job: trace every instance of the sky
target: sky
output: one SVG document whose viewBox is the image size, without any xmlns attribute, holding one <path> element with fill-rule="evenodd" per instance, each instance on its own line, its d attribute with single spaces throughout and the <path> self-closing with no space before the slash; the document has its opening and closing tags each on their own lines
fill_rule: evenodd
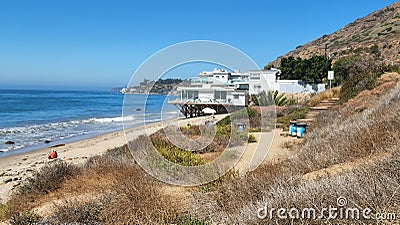
<svg viewBox="0 0 400 225">
<path fill-rule="evenodd" d="M 10 1 L 2 0 L 0 4 L 0 88 L 37 89 L 47 88 L 82 89 L 103 89 L 126 86 L 137 68 L 148 58 L 158 51 L 171 45 L 185 41 L 198 40 L 211 40 L 228 44 L 244 52 L 261 68 L 269 62 L 295 48 L 326 34 L 332 33 L 349 23 L 370 13 L 396 2 L 392 0 L 356 0 L 316 1 L 248 0 L 244 1 L 210 0 L 193 1 L 173 0 L 158 1 L 152 0 L 143 1 L 135 0 L 126 1 L 112 0 L 18 0 Z"/>
</svg>

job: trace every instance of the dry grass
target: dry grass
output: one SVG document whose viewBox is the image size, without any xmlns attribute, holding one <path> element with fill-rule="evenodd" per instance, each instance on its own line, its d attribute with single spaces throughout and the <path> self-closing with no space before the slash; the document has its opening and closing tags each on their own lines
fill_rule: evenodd
<svg viewBox="0 0 400 225">
<path fill-rule="evenodd" d="M 400 213 L 398 206 L 400 202 L 399 196 L 396 192 L 400 187 L 400 155 L 398 151 L 400 145 L 398 124 L 400 124 L 399 112 L 400 104 L 400 86 L 398 85 L 392 92 L 382 97 L 370 107 L 361 112 L 348 114 L 348 111 L 353 110 L 354 106 L 348 105 L 340 109 L 330 111 L 320 114 L 317 119 L 317 123 L 308 134 L 304 145 L 294 147 L 298 148 L 298 153 L 293 157 L 277 164 L 262 166 L 255 171 L 237 179 L 225 181 L 219 187 L 205 195 L 197 195 L 193 204 L 193 209 L 196 215 L 208 221 L 219 224 L 260 224 L 283 223 L 296 223 L 317 224 L 326 223 L 326 218 L 313 220 L 304 219 L 286 220 L 279 220 L 276 216 L 271 221 L 268 217 L 263 220 L 257 219 L 257 210 L 266 204 L 271 207 L 297 208 L 314 207 L 318 210 L 327 205 L 337 206 L 336 200 L 340 196 L 346 197 L 349 201 L 349 207 L 368 207 L 372 209 L 372 214 L 382 211 Z M 309 180 L 303 180 L 304 175 L 316 171 L 334 169 L 336 164 L 345 163 L 353 166 L 348 170 L 331 175 Z M 352 164 L 353 161 L 367 160 L 374 156 L 376 160 L 366 163 Z M 336 219 L 328 222 L 332 223 L 340 223 L 359 222 Z M 375 221 L 362 221 L 370 223 Z"/>
<path fill-rule="evenodd" d="M 27 224 L 31 223 L 48 224 L 76 223 L 87 224 L 206 224 L 205 221 L 214 224 L 281 224 L 300 223 L 307 224 L 377 222 L 361 220 L 356 221 L 317 219 L 309 219 L 279 220 L 278 218 L 261 220 L 257 218 L 257 210 L 266 204 L 275 208 L 307 208 L 314 207 L 318 210 L 329 205 L 337 206 L 336 199 L 340 196 L 347 197 L 349 207 L 369 207 L 373 214 L 380 212 L 394 212 L 400 215 L 400 198 L 397 192 L 400 188 L 400 154 L 398 150 L 400 146 L 399 112 L 400 104 L 400 84 L 388 94 L 384 91 L 378 92 L 362 110 L 354 110 L 357 99 L 347 103 L 340 108 L 321 113 L 307 135 L 303 144 L 284 143 L 283 147 L 293 149 L 296 154 L 289 159 L 272 164 L 264 164 L 257 169 L 242 176 L 232 171 L 214 182 L 203 185 L 189 194 L 187 189 L 168 186 L 158 181 L 143 171 L 133 160 L 127 146 L 109 151 L 106 155 L 90 158 L 87 163 L 79 168 L 63 163 L 49 164 L 15 194 L 9 202 L 0 208 L 0 212 L 13 224 Z M 43 218 L 31 209 L 45 206 L 51 204 L 54 210 Z M 223 120 L 216 132 L 222 135 L 230 132 Z M 184 130 L 185 134 L 191 137 L 198 135 L 198 130 Z M 346 170 L 339 170 L 341 165 L 346 165 Z M 296 114 L 304 112 L 301 107 Z M 146 147 L 136 143 L 137 148 Z M 254 109 L 251 113 L 259 115 Z"/>
<path fill-rule="evenodd" d="M 294 148 L 295 143 L 296 145 L 295 141 L 283 141 L 285 142 L 281 143 L 280 147 L 284 149 L 289 149 L 289 150 Z"/>
<path fill-rule="evenodd" d="M 54 161 L 54 162 L 47 164 L 38 171 L 34 173 L 32 177 L 27 180 L 25 184 L 17 189 L 13 194 L 11 200 L 7 204 L 7 209 L 3 216 L 7 219 L 11 219 L 11 221 L 20 221 L 14 223 L 16 224 L 23 223 L 23 220 L 30 221 L 34 218 L 38 218 L 35 213 L 30 211 L 30 210 L 46 201 L 46 197 L 51 193 L 60 189 L 65 181 L 74 177 L 80 174 L 80 169 L 73 165 L 58 161 Z"/>
<path fill-rule="evenodd" d="M 60 213 L 55 213 L 53 219 L 57 222 L 76 222 L 85 223 L 85 216 L 87 212 L 92 212 L 94 221 L 102 222 L 108 224 L 167 224 L 177 218 L 176 215 L 180 213 L 178 204 L 169 196 L 162 192 L 162 186 L 165 185 L 146 173 L 136 164 L 122 158 L 116 158 L 108 156 L 103 156 L 91 162 L 86 166 L 87 173 L 85 177 L 81 177 L 73 183 L 77 186 L 76 191 L 82 192 L 83 187 L 87 187 L 88 191 L 97 186 L 91 182 L 88 186 L 78 184 L 86 179 L 91 180 L 97 180 L 104 195 L 96 200 L 88 202 L 80 202 L 67 205 L 63 210 L 67 212 L 77 204 L 81 209 L 78 215 L 68 217 L 68 213 L 64 213 L 65 217 L 59 217 Z"/>
<path fill-rule="evenodd" d="M 332 98 L 339 98 L 340 92 L 340 87 L 334 87 L 336 88 L 329 89 L 320 93 L 317 94 L 310 99 L 308 100 L 307 105 L 311 107 L 313 107 L 319 104 L 321 101 L 326 100 Z"/>
<path fill-rule="evenodd" d="M 136 164 L 126 156 L 126 147 L 117 149 L 102 156 L 90 158 L 86 164 L 79 168 L 79 175 L 64 176 L 64 180 L 56 180 L 41 176 L 48 173 L 48 169 L 52 171 L 59 168 L 71 168 L 70 164 L 53 164 L 46 167 L 41 171 L 34 184 L 49 180 L 51 184 L 50 188 L 42 186 L 38 190 L 25 187 L 33 185 L 31 181 L 16 194 L 8 203 L 7 218 L 11 223 L 18 224 L 28 223 L 59 224 L 67 223 L 100 224 L 169 224 L 177 220 L 179 216 L 185 214 L 181 206 L 184 202 L 176 200 L 162 190 L 165 185 L 146 173 Z M 34 207 L 38 208 L 43 207 L 51 209 L 44 220 L 33 211 Z M 65 171 L 63 175 L 69 175 Z"/>
</svg>

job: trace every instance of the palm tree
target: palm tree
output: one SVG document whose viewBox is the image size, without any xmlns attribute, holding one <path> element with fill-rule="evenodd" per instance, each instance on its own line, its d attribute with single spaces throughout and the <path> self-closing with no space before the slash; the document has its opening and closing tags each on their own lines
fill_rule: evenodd
<svg viewBox="0 0 400 225">
<path fill-rule="evenodd" d="M 273 91 L 271 90 L 267 92 L 265 91 L 263 91 L 259 93 L 258 102 L 256 101 L 256 104 L 260 106 L 268 106 L 273 105 L 280 106 L 284 106 L 288 104 L 288 99 L 281 93 L 280 95 L 278 91 Z"/>
</svg>

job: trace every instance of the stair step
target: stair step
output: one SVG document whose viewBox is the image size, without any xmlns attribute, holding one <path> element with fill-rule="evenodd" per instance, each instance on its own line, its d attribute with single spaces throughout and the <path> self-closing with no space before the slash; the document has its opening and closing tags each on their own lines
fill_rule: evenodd
<svg viewBox="0 0 400 225">
<path fill-rule="evenodd" d="M 326 110 L 332 107 L 324 106 L 318 106 L 316 107 L 311 107 L 308 109 L 313 110 Z"/>
<path fill-rule="evenodd" d="M 307 122 L 305 123 L 310 122 L 316 121 L 315 120 L 315 118 L 310 118 L 308 119 L 297 119 L 296 122 Z"/>
</svg>

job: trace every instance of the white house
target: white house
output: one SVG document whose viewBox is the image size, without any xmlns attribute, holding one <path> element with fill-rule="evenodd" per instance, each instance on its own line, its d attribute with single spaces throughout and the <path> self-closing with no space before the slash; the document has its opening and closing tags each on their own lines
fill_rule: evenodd
<svg viewBox="0 0 400 225">
<path fill-rule="evenodd" d="M 280 80 L 280 76 L 281 70 L 272 68 L 274 69 L 264 71 L 258 70 L 253 71 L 249 71 L 249 94 L 257 94 L 264 90 L 266 91 L 271 90 L 276 90 L 281 93 L 307 93 L 320 92 L 325 90 L 325 84 L 319 84 L 313 85 L 307 84 L 301 80 Z"/>
<path fill-rule="evenodd" d="M 182 103 L 193 104 L 208 104 L 206 105 L 220 104 L 236 106 L 243 106 L 247 105 L 247 90 L 239 90 L 232 87 L 226 87 L 207 85 L 203 86 L 188 86 L 178 87 L 177 90 L 179 94 L 177 99 L 169 102 L 171 103 L 178 102 Z"/>
<path fill-rule="evenodd" d="M 307 84 L 300 80 L 279 80 L 281 71 L 278 69 L 264 70 L 254 70 L 243 73 L 239 71 L 231 72 L 217 68 L 212 71 L 204 71 L 199 74 L 197 79 L 192 79 L 189 85 L 179 86 L 177 90 L 179 94 L 177 99 L 169 101 L 169 103 L 177 105 L 186 116 L 194 116 L 201 115 L 201 110 L 206 107 L 212 107 L 218 112 L 223 111 L 227 107 L 240 107 L 247 106 L 249 99 L 249 95 L 258 94 L 262 91 L 276 90 L 281 93 L 306 93 L 317 92 L 325 90 L 325 86 L 322 84 L 312 86 Z"/>
</svg>

